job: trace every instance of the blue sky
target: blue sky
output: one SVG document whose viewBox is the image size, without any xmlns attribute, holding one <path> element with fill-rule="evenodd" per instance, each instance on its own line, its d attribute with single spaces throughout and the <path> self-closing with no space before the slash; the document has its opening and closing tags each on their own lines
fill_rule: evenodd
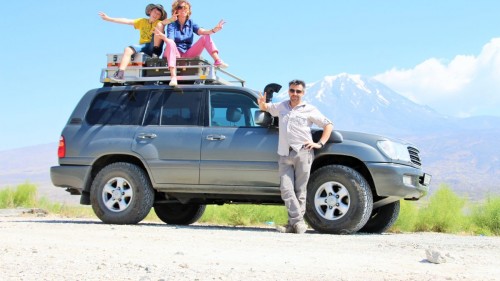
<svg viewBox="0 0 500 281">
<path fill-rule="evenodd" d="M 345 73 L 375 77 L 398 92 L 421 104 L 427 105 L 444 114 L 460 117 L 483 115 L 500 116 L 500 68 L 500 2 L 493 0 L 466 1 L 462 0 L 436 0 L 405 1 L 401 0 L 305 1 L 265 1 L 193 0 L 193 20 L 203 27 L 213 28 L 221 18 L 227 22 L 223 30 L 213 36 L 223 60 L 230 64 L 229 71 L 245 79 L 249 87 L 260 91 L 269 81 L 285 85 L 290 79 L 301 78 L 308 82 L 315 82 L 329 76 Z M 113 17 L 144 18 L 144 7 L 151 2 L 133 0 L 29 1 L 3 1 L 0 20 L 2 33 L 0 78 L 1 83 L 0 126 L 2 132 L 0 151 L 15 148 L 58 141 L 60 133 L 75 105 L 87 90 L 101 86 L 99 79 L 100 70 L 106 65 L 106 53 L 122 53 L 125 46 L 138 42 L 138 32 L 131 27 L 102 21 L 97 14 L 101 10 Z M 172 1 L 158 2 L 168 7 Z"/>
</svg>

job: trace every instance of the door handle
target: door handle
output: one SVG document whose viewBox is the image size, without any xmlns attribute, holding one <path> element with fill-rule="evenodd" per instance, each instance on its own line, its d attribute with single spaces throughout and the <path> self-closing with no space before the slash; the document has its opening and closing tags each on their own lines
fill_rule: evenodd
<svg viewBox="0 0 500 281">
<path fill-rule="evenodd" d="M 157 137 L 157 135 L 153 133 L 142 133 L 138 135 L 137 138 L 142 139 L 153 139 Z"/>
<path fill-rule="evenodd" d="M 209 140 L 213 141 L 214 140 L 225 140 L 226 138 L 226 136 L 222 135 L 207 135 L 206 139 Z"/>
</svg>

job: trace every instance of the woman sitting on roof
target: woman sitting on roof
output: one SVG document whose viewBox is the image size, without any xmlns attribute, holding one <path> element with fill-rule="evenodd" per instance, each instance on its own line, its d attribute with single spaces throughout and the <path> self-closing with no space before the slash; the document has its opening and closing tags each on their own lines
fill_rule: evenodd
<svg viewBox="0 0 500 281">
<path fill-rule="evenodd" d="M 172 14 L 177 16 L 177 21 L 168 24 L 166 35 L 162 32 L 161 28 L 156 28 L 155 35 L 166 43 L 165 50 L 162 56 L 167 59 L 171 77 L 170 86 L 177 86 L 176 67 L 176 60 L 178 57 L 183 58 L 190 58 L 200 56 L 204 48 L 214 60 L 214 66 L 224 68 L 228 66 L 219 57 L 218 51 L 210 35 L 215 33 L 221 30 L 225 22 L 221 20 L 218 25 L 210 30 L 206 30 L 200 27 L 190 19 L 191 13 L 191 6 L 189 2 L 185 0 L 177 0 L 172 5 Z M 197 42 L 193 44 L 194 33 L 200 36 Z"/>
</svg>

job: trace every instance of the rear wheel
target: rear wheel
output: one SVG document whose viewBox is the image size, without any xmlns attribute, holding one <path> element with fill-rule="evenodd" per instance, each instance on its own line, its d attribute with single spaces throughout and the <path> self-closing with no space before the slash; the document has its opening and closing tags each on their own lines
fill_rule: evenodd
<svg viewBox="0 0 500 281">
<path fill-rule="evenodd" d="M 97 175 L 92 183 L 90 197 L 91 204 L 94 212 L 101 221 L 112 224 L 135 224 L 141 221 L 147 216 L 150 211 L 154 201 L 154 191 L 146 174 L 142 169 L 133 164 L 122 162 L 117 162 L 109 165 L 103 168 Z"/>
<path fill-rule="evenodd" d="M 342 234 L 347 234 L 354 233 L 363 227 L 369 218 L 372 211 L 373 201 L 371 190 L 369 185 L 362 175 L 353 169 L 342 165 L 329 165 L 316 170 L 311 176 L 308 186 L 306 210 L 305 218 L 311 227 L 318 231 L 323 233 Z"/>
<path fill-rule="evenodd" d="M 372 233 L 376 233 L 380 234 L 388 230 L 396 221 L 399 215 L 400 209 L 400 201 L 395 201 L 395 202 L 388 204 L 373 210 L 371 215 L 367 223 L 358 232 Z"/>
<path fill-rule="evenodd" d="M 165 204 L 154 204 L 154 210 L 159 219 L 168 224 L 187 225 L 191 224 L 197 221 L 203 214 L 207 205 L 193 204 L 169 203 Z"/>
</svg>

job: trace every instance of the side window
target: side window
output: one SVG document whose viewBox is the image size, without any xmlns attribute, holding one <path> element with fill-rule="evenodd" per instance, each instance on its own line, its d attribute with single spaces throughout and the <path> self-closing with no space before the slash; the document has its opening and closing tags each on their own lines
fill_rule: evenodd
<svg viewBox="0 0 500 281">
<path fill-rule="evenodd" d="M 210 96 L 210 126 L 241 127 L 252 127 L 259 126 L 255 124 L 253 116 L 258 107 L 257 103 L 253 98 L 242 93 L 234 92 L 211 91 Z"/>
<path fill-rule="evenodd" d="M 182 92 L 182 93 L 160 90 L 155 90 L 151 92 L 151 97 L 148 104 L 143 125 L 145 126 L 152 125 L 156 126 L 161 125 L 198 125 L 200 106 L 201 108 L 201 98 L 202 92 L 190 91 Z"/>
<path fill-rule="evenodd" d="M 149 101 L 143 124 L 144 126 L 153 125 L 157 126 L 160 125 L 198 125 L 200 107 L 201 105 L 201 92 L 190 91 L 181 93 L 159 90 L 151 91 L 151 97 Z"/>
<path fill-rule="evenodd" d="M 105 92 L 98 94 L 91 104 L 86 116 L 86 121 L 92 125 L 98 124 L 115 125 L 139 125 L 142 123 L 142 119 L 148 98 L 148 91 L 113 91 L 111 92 Z"/>
<path fill-rule="evenodd" d="M 162 107 L 163 95 L 162 96 L 163 90 L 152 90 L 150 98 L 147 107 L 145 116 L 143 124 L 145 126 L 150 125 L 154 125 L 158 126 L 160 124 L 160 120 Z"/>
<path fill-rule="evenodd" d="M 160 125 L 198 125 L 199 121 L 199 115 L 201 104 L 201 92 L 188 91 L 180 93 L 176 92 L 169 92 L 163 93 L 163 99 L 162 104 Z"/>
</svg>

